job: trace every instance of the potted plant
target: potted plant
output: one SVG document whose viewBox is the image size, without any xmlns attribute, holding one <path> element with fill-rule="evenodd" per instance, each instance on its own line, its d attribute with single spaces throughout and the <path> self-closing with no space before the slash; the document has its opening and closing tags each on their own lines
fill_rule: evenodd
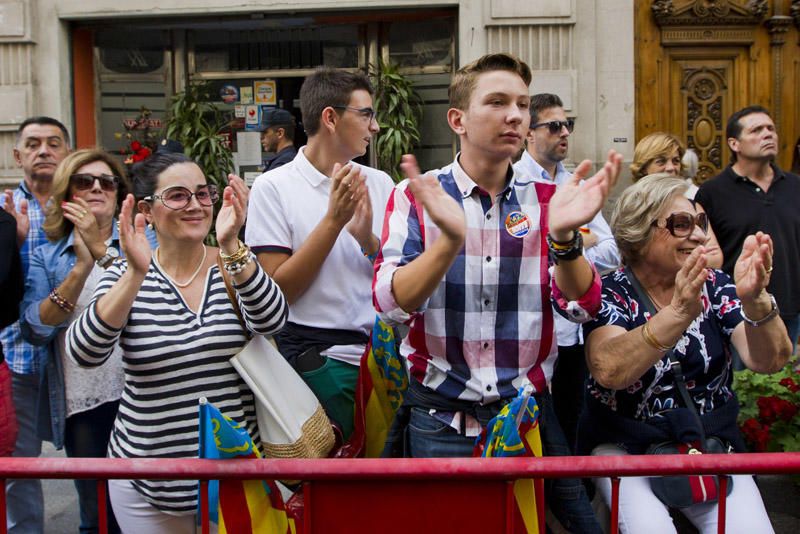
<svg viewBox="0 0 800 534">
<path fill-rule="evenodd" d="M 422 100 L 414 89 L 411 80 L 401 74 L 396 64 L 380 62 L 377 67 L 371 66 L 372 75 L 376 82 L 376 92 L 375 107 L 377 111 L 377 121 L 380 127 L 375 144 L 379 168 L 385 171 L 397 182 L 403 179 L 399 166 L 403 154 L 409 153 L 421 139 L 419 128 L 422 115 Z"/>
<path fill-rule="evenodd" d="M 741 406 L 739 417 L 740 428 L 750 449 L 755 452 L 781 452 L 800 451 L 800 376 L 794 371 L 791 363 L 779 372 L 769 375 L 759 374 L 748 370 L 736 371 L 733 386 Z"/>
</svg>

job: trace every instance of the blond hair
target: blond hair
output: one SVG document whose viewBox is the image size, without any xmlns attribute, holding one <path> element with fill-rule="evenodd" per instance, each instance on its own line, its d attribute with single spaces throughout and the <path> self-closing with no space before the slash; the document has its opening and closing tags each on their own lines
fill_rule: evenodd
<svg viewBox="0 0 800 534">
<path fill-rule="evenodd" d="M 683 144 L 675 135 L 662 132 L 656 132 L 646 136 L 639 141 L 635 148 L 633 161 L 630 166 L 634 183 L 645 176 L 647 167 L 656 159 L 660 157 L 667 157 L 677 148 L 679 158 L 683 158 L 685 151 Z M 683 165 L 679 173 L 683 173 Z"/>
<path fill-rule="evenodd" d="M 627 188 L 618 199 L 611 216 L 610 225 L 624 265 L 632 265 L 639 261 L 652 236 L 652 224 L 664 206 L 669 204 L 675 198 L 681 196 L 686 192 L 688 186 L 684 179 L 665 173 L 656 173 L 644 177 Z"/>
<path fill-rule="evenodd" d="M 454 75 L 448 90 L 450 107 L 462 110 L 467 109 L 479 75 L 486 72 L 501 71 L 508 71 L 519 75 L 527 86 L 531 84 L 532 76 L 531 71 L 527 64 L 515 56 L 504 53 L 488 54 L 458 69 Z"/>
<path fill-rule="evenodd" d="M 66 200 L 69 193 L 71 176 L 77 173 L 80 168 L 91 163 L 98 161 L 106 163 L 114 175 L 120 178 L 116 201 L 118 211 L 122 202 L 130 189 L 124 168 L 117 159 L 102 150 L 96 149 L 82 149 L 69 154 L 58 166 L 54 174 L 51 198 L 44 223 L 42 227 L 48 239 L 55 242 L 67 236 L 72 230 L 73 224 L 63 216 L 63 211 L 60 204 Z"/>
</svg>

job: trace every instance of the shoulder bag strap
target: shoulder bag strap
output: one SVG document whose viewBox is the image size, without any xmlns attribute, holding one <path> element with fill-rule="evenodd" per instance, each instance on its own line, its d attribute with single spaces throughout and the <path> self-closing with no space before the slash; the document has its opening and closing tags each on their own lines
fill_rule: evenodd
<svg viewBox="0 0 800 534">
<path fill-rule="evenodd" d="M 685 406 L 693 415 L 699 430 L 701 447 L 705 442 L 705 431 L 700 417 L 688 391 L 680 362 L 674 355 L 674 350 L 671 350 L 666 353 L 670 366 L 671 371 L 673 372 L 676 386 L 683 402 Z M 643 288 L 630 267 L 626 266 L 624 271 L 635 293 L 646 309 L 652 317 L 657 313 L 655 307 L 646 292 Z"/>
<path fill-rule="evenodd" d="M 241 313 L 236 295 L 227 272 L 224 268 L 221 257 L 217 254 L 217 264 L 226 289 L 226 291 L 231 302 L 235 313 L 239 320 L 242 327 L 243 328 L 248 339 L 249 339 L 253 336 L 248 329 Z"/>
</svg>

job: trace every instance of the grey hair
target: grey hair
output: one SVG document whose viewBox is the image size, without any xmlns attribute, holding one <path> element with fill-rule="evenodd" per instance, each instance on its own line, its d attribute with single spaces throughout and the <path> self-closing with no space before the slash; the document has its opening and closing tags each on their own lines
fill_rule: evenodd
<svg viewBox="0 0 800 534">
<path fill-rule="evenodd" d="M 658 173 L 645 176 L 626 189 L 619 198 L 614 208 L 610 221 L 610 225 L 624 265 L 632 265 L 641 259 L 644 250 L 652 237 L 652 223 L 658 216 L 661 210 L 675 197 L 683 196 L 688 187 L 684 179 L 673 176 L 667 173 Z"/>
</svg>

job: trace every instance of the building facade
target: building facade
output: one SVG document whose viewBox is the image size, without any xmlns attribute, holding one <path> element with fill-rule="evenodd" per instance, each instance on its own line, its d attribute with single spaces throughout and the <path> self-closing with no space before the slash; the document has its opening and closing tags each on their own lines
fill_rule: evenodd
<svg viewBox="0 0 800 534">
<path fill-rule="evenodd" d="M 128 150 L 127 129 L 147 110 L 146 124 L 156 130 L 163 124 L 170 96 L 192 81 L 207 80 L 222 93 L 245 93 L 259 81 L 272 81 L 273 102 L 298 114 L 296 95 L 303 77 L 318 63 L 348 68 L 366 68 L 384 58 L 400 64 L 414 81 L 425 102 L 419 154 L 424 166 L 435 167 L 450 162 L 457 147 L 444 119 L 447 106 L 446 88 L 453 70 L 487 52 L 512 52 L 528 62 L 535 72 L 531 92 L 556 92 L 563 98 L 568 114 L 577 120 L 571 151 L 572 159 L 601 160 L 610 147 L 630 156 L 634 140 L 634 4 L 629 0 L 540 0 L 532 3 L 509 0 L 446 0 L 433 5 L 426 0 L 362 1 L 301 0 L 270 2 L 215 0 L 141 0 L 127 5 L 111 0 L 0 0 L 0 180 L 11 184 L 21 177 L 11 155 L 16 127 L 26 116 L 44 114 L 61 119 L 70 128 L 78 147 L 98 145 L 113 151 Z M 244 94 L 225 108 L 232 116 L 250 94 Z"/>
</svg>

